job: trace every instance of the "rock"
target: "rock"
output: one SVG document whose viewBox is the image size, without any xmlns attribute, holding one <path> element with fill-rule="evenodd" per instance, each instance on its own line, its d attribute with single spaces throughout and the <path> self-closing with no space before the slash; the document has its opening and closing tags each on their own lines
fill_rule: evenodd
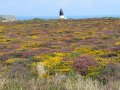
<svg viewBox="0 0 120 90">
<path fill-rule="evenodd" d="M 9 22 L 16 21 L 16 17 L 11 15 L 0 15 L 0 21 L 5 22 Z"/>
<path fill-rule="evenodd" d="M 36 69 L 38 73 L 38 75 L 42 77 L 42 75 L 44 75 L 46 73 L 43 63 L 38 63 L 36 67 Z"/>
</svg>

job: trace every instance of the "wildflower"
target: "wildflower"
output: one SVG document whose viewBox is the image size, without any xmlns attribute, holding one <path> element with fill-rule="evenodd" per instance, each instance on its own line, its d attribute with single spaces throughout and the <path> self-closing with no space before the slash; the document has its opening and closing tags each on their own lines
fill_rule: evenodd
<svg viewBox="0 0 120 90">
<path fill-rule="evenodd" d="M 7 64 L 11 64 L 16 60 L 12 59 L 9 59 L 4 62 Z"/>
<path fill-rule="evenodd" d="M 115 45 L 120 45 L 120 42 L 116 42 Z"/>
</svg>

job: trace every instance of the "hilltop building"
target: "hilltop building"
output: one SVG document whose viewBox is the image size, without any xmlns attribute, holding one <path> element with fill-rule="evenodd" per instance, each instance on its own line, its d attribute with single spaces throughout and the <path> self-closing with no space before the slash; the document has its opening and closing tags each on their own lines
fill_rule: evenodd
<svg viewBox="0 0 120 90">
<path fill-rule="evenodd" d="M 66 19 L 66 16 L 65 18 L 64 13 L 62 9 L 60 9 L 59 15 L 60 19 Z"/>
</svg>

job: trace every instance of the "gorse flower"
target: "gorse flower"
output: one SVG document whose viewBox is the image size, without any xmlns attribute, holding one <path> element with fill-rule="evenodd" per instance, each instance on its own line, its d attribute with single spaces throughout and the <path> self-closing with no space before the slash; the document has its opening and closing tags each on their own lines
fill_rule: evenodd
<svg viewBox="0 0 120 90">
<path fill-rule="evenodd" d="M 118 42 L 116 42 L 115 45 L 120 45 L 120 41 Z"/>
<path fill-rule="evenodd" d="M 21 48 L 39 48 L 41 46 L 41 42 L 33 42 L 30 44 L 21 44 Z"/>
<path fill-rule="evenodd" d="M 52 76 L 50 75 L 60 74 L 64 74 L 69 72 L 73 69 L 71 69 L 71 65 L 74 64 L 70 61 L 64 61 L 63 58 L 65 57 L 65 53 L 58 53 L 56 52 L 51 55 L 42 55 L 42 57 L 40 56 L 36 56 L 37 60 L 39 57 L 39 59 L 43 59 L 42 62 L 39 62 L 36 64 L 38 65 L 42 63 L 43 66 L 45 67 L 46 73 L 49 77 L 49 75 Z M 34 66 L 36 65 L 34 64 L 33 64 Z"/>
<path fill-rule="evenodd" d="M 4 27 L 2 26 L 0 26 L 0 32 L 3 32 Z"/>
<path fill-rule="evenodd" d="M 9 59 L 5 61 L 4 64 L 11 64 L 16 61 L 15 60 L 15 59 Z"/>
<path fill-rule="evenodd" d="M 49 57 L 48 60 L 46 60 L 43 62 L 45 67 L 49 68 L 53 67 L 57 65 L 62 61 L 62 57 Z"/>
</svg>

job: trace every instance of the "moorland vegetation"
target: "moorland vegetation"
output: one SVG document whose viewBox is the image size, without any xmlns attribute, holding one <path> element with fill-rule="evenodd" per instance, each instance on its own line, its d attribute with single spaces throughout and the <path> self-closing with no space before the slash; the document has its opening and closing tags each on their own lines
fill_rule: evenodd
<svg viewBox="0 0 120 90">
<path fill-rule="evenodd" d="M 66 20 L 47 20 L 37 19 L 25 21 L 18 21 L 12 22 L 0 23 L 0 90 L 120 90 L 120 19 L 105 18 L 101 19 L 88 19 L 74 20 L 70 19 Z"/>
</svg>

